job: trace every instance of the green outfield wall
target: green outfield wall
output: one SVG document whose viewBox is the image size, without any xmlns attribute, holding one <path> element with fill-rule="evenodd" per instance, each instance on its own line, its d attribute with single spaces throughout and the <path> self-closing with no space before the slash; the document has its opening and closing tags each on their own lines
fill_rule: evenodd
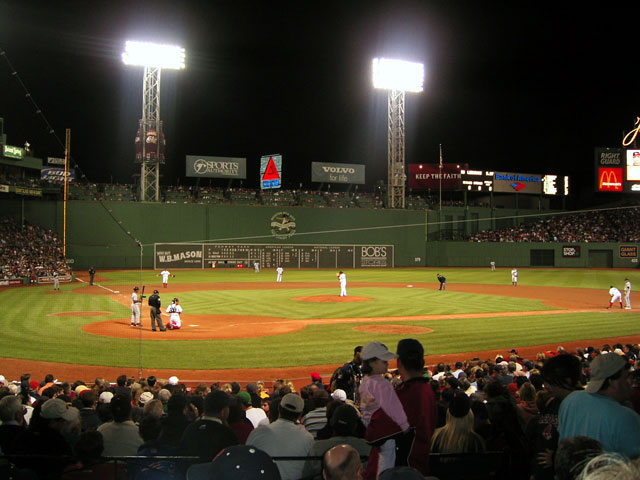
<svg viewBox="0 0 640 480">
<path fill-rule="evenodd" d="M 331 244 L 394 245 L 395 266 L 475 267 L 488 265 L 493 260 L 500 266 L 536 267 L 631 268 L 637 267 L 638 244 L 538 243 L 475 243 L 457 240 L 481 230 L 505 228 L 536 219 L 543 212 L 500 209 L 447 207 L 440 210 L 390 210 L 248 206 L 212 206 L 208 205 L 81 201 L 72 201 L 67 203 L 67 258 L 71 259 L 76 270 L 85 269 L 92 265 L 97 268 L 154 268 L 154 243 L 192 242 L 197 243 L 216 242 L 230 244 L 293 244 L 326 245 Z M 26 198 L 3 200 L 3 214 L 63 233 L 63 202 Z M 288 226 L 283 226 L 284 218 Z"/>
</svg>

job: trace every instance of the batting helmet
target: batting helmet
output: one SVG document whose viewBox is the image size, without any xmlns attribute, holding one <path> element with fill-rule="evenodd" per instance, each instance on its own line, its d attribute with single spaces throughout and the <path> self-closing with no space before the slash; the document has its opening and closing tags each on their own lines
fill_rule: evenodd
<svg viewBox="0 0 640 480">
<path fill-rule="evenodd" d="M 173 303 L 178 303 L 179 301 L 180 300 L 176 297 L 177 298 L 173 298 Z"/>
<path fill-rule="evenodd" d="M 133 290 L 135 291 L 139 290 L 139 287 L 138 286 L 134 286 Z"/>
<path fill-rule="evenodd" d="M 154 294 L 158 294 L 159 292 L 157 289 L 153 291 Z"/>
</svg>

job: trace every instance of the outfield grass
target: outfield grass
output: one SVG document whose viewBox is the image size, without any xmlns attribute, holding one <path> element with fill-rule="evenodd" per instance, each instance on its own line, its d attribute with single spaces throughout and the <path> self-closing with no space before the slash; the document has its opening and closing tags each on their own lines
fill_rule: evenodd
<svg viewBox="0 0 640 480">
<path fill-rule="evenodd" d="M 424 343 L 428 354 L 436 354 L 519 347 L 576 340 L 639 334 L 638 315 L 628 312 L 597 312 L 591 313 L 437 320 L 415 320 L 407 317 L 419 315 L 550 310 L 539 301 L 450 291 L 438 292 L 434 269 L 396 269 L 392 270 L 347 270 L 350 285 L 383 282 L 398 282 L 398 288 L 382 288 L 375 286 L 349 287 L 349 295 L 372 298 L 369 302 L 337 303 L 312 303 L 296 301 L 292 297 L 316 295 L 337 295 L 339 290 L 335 270 L 286 270 L 284 283 L 277 289 L 188 291 L 179 293 L 186 314 L 220 314 L 253 315 L 297 319 L 387 316 L 398 317 L 393 323 L 431 328 L 433 333 L 412 336 Z M 96 336 L 81 331 L 84 324 L 112 319 L 128 319 L 131 310 L 108 295 L 79 295 L 72 291 L 84 284 L 62 285 L 62 294 L 49 294 L 50 286 L 5 289 L 0 295 L 3 314 L 0 320 L 3 336 L 2 357 L 94 365 L 130 367 L 186 369 L 215 369 L 300 366 L 343 362 L 355 346 L 376 339 L 392 345 L 407 335 L 374 334 L 353 330 L 353 324 L 341 323 L 308 326 L 301 331 L 275 336 L 224 340 L 144 341 Z M 605 298 L 610 284 L 622 285 L 625 275 L 640 286 L 640 273 L 632 271 L 553 269 L 520 269 L 520 285 L 575 287 L 585 288 L 585 298 L 598 294 Z M 170 298 L 172 285 L 205 282 L 227 283 L 250 282 L 274 283 L 275 271 L 214 271 L 176 272 L 176 278 L 170 278 L 169 290 L 161 292 L 165 306 Z M 491 272 L 487 269 L 441 269 L 449 283 L 510 284 L 510 269 Z M 153 271 L 98 272 L 107 279 L 99 284 L 128 295 L 133 284 L 159 285 L 160 280 Z M 55 317 L 46 314 L 69 311 L 109 311 L 115 313 L 105 316 Z M 287 288 L 287 282 L 326 282 L 335 286 L 324 288 Z M 433 288 L 406 288 L 410 284 L 432 284 Z"/>
</svg>

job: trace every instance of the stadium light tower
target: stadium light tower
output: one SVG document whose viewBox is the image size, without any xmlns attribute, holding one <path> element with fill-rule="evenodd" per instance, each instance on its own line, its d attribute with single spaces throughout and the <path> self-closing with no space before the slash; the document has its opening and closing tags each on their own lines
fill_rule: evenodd
<svg viewBox="0 0 640 480">
<path fill-rule="evenodd" d="M 144 66 L 142 117 L 136 137 L 136 163 L 141 162 L 140 189 L 140 201 L 160 201 L 159 188 L 160 164 L 164 164 L 165 158 L 165 141 L 160 118 L 160 82 L 162 69 L 185 69 L 185 49 L 178 46 L 156 44 L 144 42 L 127 41 L 125 45 L 125 51 L 121 54 L 124 65 Z"/>
<path fill-rule="evenodd" d="M 405 208 L 405 185 L 406 181 L 405 166 L 405 92 L 423 92 L 424 74 L 424 64 L 400 60 L 381 58 L 373 58 L 373 82 L 374 88 L 388 90 L 388 166 L 387 203 L 389 208 Z"/>
</svg>

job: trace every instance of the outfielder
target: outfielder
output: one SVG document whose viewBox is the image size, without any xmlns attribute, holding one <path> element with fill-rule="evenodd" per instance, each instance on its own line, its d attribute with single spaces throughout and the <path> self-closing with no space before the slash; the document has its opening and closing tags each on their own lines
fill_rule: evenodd
<svg viewBox="0 0 640 480">
<path fill-rule="evenodd" d="M 490 265 L 491 271 L 495 271 L 496 269 L 496 262 L 494 261 L 490 261 Z"/>
<path fill-rule="evenodd" d="M 625 278 L 624 296 L 625 306 L 626 309 L 631 309 L 631 303 L 630 299 L 631 291 L 631 283 L 629 279 L 630 278 Z"/>
<path fill-rule="evenodd" d="M 169 271 L 165 269 L 158 275 L 162 277 L 163 288 L 167 288 L 168 284 L 168 280 L 169 276 L 175 278 L 175 275 L 172 275 Z"/>
<path fill-rule="evenodd" d="M 174 298 L 171 305 L 166 309 L 166 313 L 170 315 L 168 326 L 168 330 L 181 329 L 181 320 L 180 316 L 182 312 L 182 308 L 179 304 L 179 298 Z"/>
<path fill-rule="evenodd" d="M 341 271 L 337 274 L 340 284 L 341 291 L 339 296 L 344 297 L 348 296 L 347 295 L 347 281 L 346 274 L 342 271 Z"/>
<path fill-rule="evenodd" d="M 255 261 L 253 265 L 254 265 L 254 271 L 255 273 L 259 273 L 260 269 L 259 266 L 259 262 Z"/>
<path fill-rule="evenodd" d="M 621 293 L 616 287 L 612 286 L 610 286 L 609 294 L 611 297 L 610 303 L 607 309 L 611 309 L 612 306 L 614 302 L 619 301 L 621 310 L 623 307 L 623 305 Z"/>
<path fill-rule="evenodd" d="M 132 310 L 131 317 L 130 326 L 134 327 L 141 327 L 140 314 L 140 305 L 142 302 L 141 296 L 138 296 L 139 287 L 134 285 L 133 290 L 131 297 L 131 312 Z"/>
<path fill-rule="evenodd" d="M 513 268 L 511 272 L 511 278 L 512 284 L 513 286 L 517 286 L 518 280 L 518 270 L 515 268 Z"/>
<path fill-rule="evenodd" d="M 276 282 L 282 282 L 283 268 L 282 266 L 278 266 L 276 270 L 277 274 Z"/>
<path fill-rule="evenodd" d="M 60 287 L 58 274 L 59 273 L 55 272 L 53 274 L 53 287 L 54 291 L 56 291 L 60 290 Z"/>
</svg>

